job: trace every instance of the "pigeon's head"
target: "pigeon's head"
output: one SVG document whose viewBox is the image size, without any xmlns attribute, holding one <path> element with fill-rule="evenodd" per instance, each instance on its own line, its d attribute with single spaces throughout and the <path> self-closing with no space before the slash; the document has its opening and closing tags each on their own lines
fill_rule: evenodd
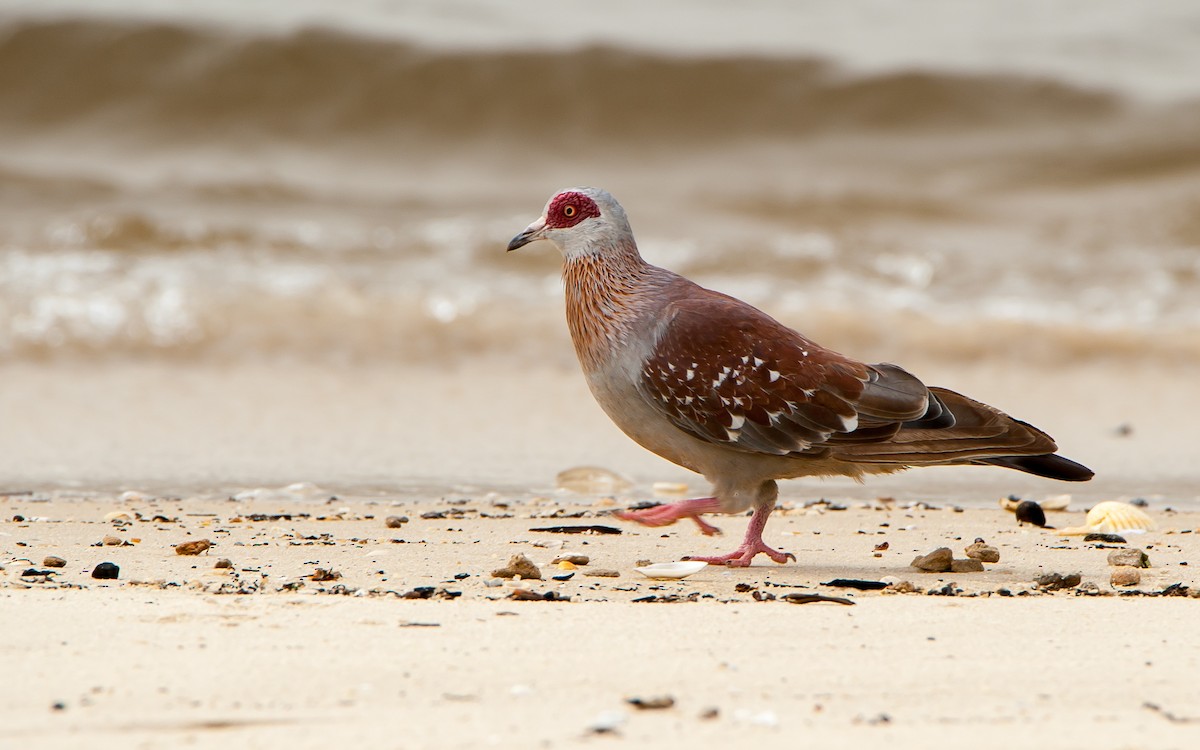
<svg viewBox="0 0 1200 750">
<path fill-rule="evenodd" d="M 601 189 L 582 187 L 560 191 L 549 200 L 541 216 L 510 241 L 507 250 L 512 251 L 539 239 L 547 239 L 554 243 L 567 258 L 604 252 L 608 249 L 624 248 L 632 244 L 632 234 L 623 209 L 609 193 Z"/>
</svg>

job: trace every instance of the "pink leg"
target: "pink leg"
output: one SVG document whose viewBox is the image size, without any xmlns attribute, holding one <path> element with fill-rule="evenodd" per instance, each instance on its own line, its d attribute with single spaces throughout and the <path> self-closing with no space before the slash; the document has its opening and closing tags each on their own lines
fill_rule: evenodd
<svg viewBox="0 0 1200 750">
<path fill-rule="evenodd" d="M 774 507 L 774 497 L 769 504 L 757 506 L 750 521 L 743 543 L 732 553 L 716 557 L 690 556 L 683 558 L 687 560 L 703 561 L 712 564 L 721 564 L 733 567 L 748 567 L 755 556 L 760 553 L 765 554 L 777 563 L 782 564 L 789 560 L 795 561 L 795 556 L 790 553 L 782 553 L 767 546 L 762 539 L 762 533 L 768 518 Z"/>
<path fill-rule="evenodd" d="M 697 524 L 701 532 L 706 535 L 721 534 L 720 530 L 700 518 L 700 514 L 720 511 L 720 503 L 715 497 L 688 500 L 639 510 L 614 511 L 614 515 L 623 520 L 636 522 L 646 526 L 657 527 L 669 525 L 683 518 L 689 518 Z"/>
</svg>

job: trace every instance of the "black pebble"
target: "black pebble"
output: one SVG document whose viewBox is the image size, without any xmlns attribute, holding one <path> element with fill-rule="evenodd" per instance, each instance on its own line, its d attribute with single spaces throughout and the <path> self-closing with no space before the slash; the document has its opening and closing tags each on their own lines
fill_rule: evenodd
<svg viewBox="0 0 1200 750">
<path fill-rule="evenodd" d="M 1100 542 L 1114 544 L 1123 544 L 1127 543 L 1126 539 L 1120 535 L 1108 533 L 1088 533 L 1083 540 L 1085 542 Z"/>
<path fill-rule="evenodd" d="M 1046 527 L 1046 519 L 1044 511 L 1039 504 L 1033 501 L 1023 501 L 1017 507 L 1015 512 L 1017 521 L 1031 523 L 1040 527 Z"/>
<path fill-rule="evenodd" d="M 92 572 L 91 577 L 95 579 L 119 579 L 119 566 L 113 563 L 105 562 L 97 565 Z"/>
</svg>

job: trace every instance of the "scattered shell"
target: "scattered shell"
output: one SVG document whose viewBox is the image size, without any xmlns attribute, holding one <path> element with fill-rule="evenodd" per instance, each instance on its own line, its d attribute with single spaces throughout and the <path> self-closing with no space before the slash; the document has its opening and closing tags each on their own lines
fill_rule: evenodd
<svg viewBox="0 0 1200 750">
<path fill-rule="evenodd" d="M 953 553 L 948 547 L 941 547 L 925 555 L 919 555 L 912 561 L 911 566 L 927 572 L 945 572 L 951 569 L 953 558 Z"/>
<path fill-rule="evenodd" d="M 342 577 L 341 573 L 333 569 L 317 568 L 311 576 L 311 580 L 318 582 L 322 582 L 336 580 Z"/>
<path fill-rule="evenodd" d="M 551 563 L 556 564 L 567 562 L 577 566 L 588 565 L 590 561 L 590 557 L 586 555 L 574 554 L 569 555 L 561 555 L 555 558 Z"/>
<path fill-rule="evenodd" d="M 47 568 L 64 568 L 68 562 L 64 558 L 53 556 L 48 556 L 44 558 L 42 565 Z"/>
<path fill-rule="evenodd" d="M 1019 523 L 1029 523 L 1041 527 L 1046 527 L 1046 521 L 1045 514 L 1041 506 L 1037 502 L 1031 501 L 1023 501 L 1016 506 L 1015 513 L 1016 517 Z"/>
<path fill-rule="evenodd" d="M 177 555 L 188 556 L 194 556 L 206 551 L 211 548 L 212 544 L 206 539 L 202 539 L 178 544 L 174 548 Z"/>
<path fill-rule="evenodd" d="M 556 486 L 561 489 L 581 494 L 611 494 L 629 491 L 633 486 L 633 482 L 626 478 L 610 470 L 593 466 L 582 466 L 560 471 L 556 477 Z"/>
<path fill-rule="evenodd" d="M 577 565 L 568 560 L 562 560 L 557 563 L 557 568 L 564 570 L 573 570 L 577 569 Z"/>
<path fill-rule="evenodd" d="M 1126 548 L 1111 551 L 1107 557 L 1107 561 L 1110 566 L 1129 566 L 1137 568 L 1147 568 L 1151 567 L 1149 558 L 1144 551 L 1134 548 Z"/>
<path fill-rule="evenodd" d="M 512 556 L 505 567 L 493 571 L 491 576 L 510 579 L 518 576 L 524 580 L 539 580 L 543 577 L 537 566 L 523 554 L 518 554 Z"/>
<path fill-rule="evenodd" d="M 233 566 L 231 561 L 227 558 L 222 558 L 215 563 L 214 568 L 221 569 L 231 569 Z"/>
<path fill-rule="evenodd" d="M 1154 526 L 1153 520 L 1141 509 L 1131 504 L 1117 501 L 1105 501 L 1098 504 L 1088 511 L 1084 526 L 1063 529 L 1060 533 L 1066 535 L 1085 535 L 1089 533 L 1136 533 L 1152 530 Z"/>
<path fill-rule="evenodd" d="M 134 521 L 134 515 L 127 511 L 113 511 L 108 513 L 104 517 L 105 522 L 119 521 Z"/>
<path fill-rule="evenodd" d="M 122 540 L 118 537 L 111 535 L 106 535 L 102 540 L 102 544 L 105 546 L 119 546 L 122 544 Z"/>
<path fill-rule="evenodd" d="M 977 541 L 965 548 L 965 553 L 967 557 L 987 563 L 995 563 L 999 561 L 1000 557 L 998 549 L 981 541 Z"/>
<path fill-rule="evenodd" d="M 649 578 L 659 580 L 681 579 L 697 573 L 707 567 L 707 563 L 702 561 L 680 561 L 667 563 L 657 563 L 634 568 L 640 573 Z"/>
<path fill-rule="evenodd" d="M 1113 569 L 1110 578 L 1111 585 L 1116 586 L 1133 586 L 1139 584 L 1141 580 L 1141 575 L 1140 571 L 1137 567 L 1127 566 L 1118 566 Z"/>
<path fill-rule="evenodd" d="M 385 520 L 385 528 L 400 528 L 410 520 L 407 516 L 388 516 Z"/>
<path fill-rule="evenodd" d="M 611 569 L 591 569 L 584 572 L 584 575 L 588 577 L 596 577 L 615 578 L 620 576 L 619 571 Z"/>
<path fill-rule="evenodd" d="M 91 574 L 91 578 L 104 580 L 107 579 L 119 579 L 119 566 L 110 562 L 102 562 L 95 567 Z"/>
</svg>

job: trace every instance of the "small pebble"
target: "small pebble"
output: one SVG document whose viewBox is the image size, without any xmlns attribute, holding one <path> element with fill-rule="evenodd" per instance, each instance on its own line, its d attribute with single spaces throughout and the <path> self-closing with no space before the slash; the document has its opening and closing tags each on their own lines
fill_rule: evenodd
<svg viewBox="0 0 1200 750">
<path fill-rule="evenodd" d="M 977 541 L 965 548 L 966 557 L 988 563 L 995 563 L 999 561 L 1000 557 L 998 549 L 977 539 Z"/>
<path fill-rule="evenodd" d="M 583 572 L 586 577 L 598 577 L 613 578 L 620 577 L 619 571 L 611 569 L 594 569 Z"/>
<path fill-rule="evenodd" d="M 105 546 L 118 546 L 122 544 L 122 540 L 120 538 L 113 535 L 106 535 L 102 540 L 102 544 Z"/>
<path fill-rule="evenodd" d="M 194 556 L 206 551 L 213 545 L 206 539 L 192 541 L 178 544 L 174 548 L 177 555 L 190 556 Z"/>
<path fill-rule="evenodd" d="M 227 558 L 222 558 L 215 563 L 214 568 L 223 569 L 229 569 L 233 567 L 231 560 Z"/>
<path fill-rule="evenodd" d="M 1040 576 L 1034 580 L 1037 587 L 1045 591 L 1050 591 L 1078 586 L 1081 582 L 1081 574 L 1077 573 L 1064 575 L 1059 573 L 1051 573 Z"/>
<path fill-rule="evenodd" d="M 91 577 L 95 579 L 118 579 L 119 575 L 119 566 L 110 562 L 104 562 L 97 565 L 91 573 Z"/>
<path fill-rule="evenodd" d="M 317 568 L 311 576 L 311 580 L 318 582 L 323 582 L 337 580 L 343 577 L 341 573 L 333 569 Z"/>
<path fill-rule="evenodd" d="M 1136 568 L 1147 568 L 1151 567 L 1149 557 L 1142 550 L 1134 548 L 1125 548 L 1111 551 L 1106 558 L 1109 566 L 1130 566 Z"/>
<path fill-rule="evenodd" d="M 524 580 L 542 580 L 542 573 L 537 566 L 523 554 L 517 554 L 512 556 L 505 567 L 493 571 L 491 576 L 501 578 L 513 578 L 518 576 Z"/>
<path fill-rule="evenodd" d="M 1093 532 L 1085 535 L 1083 541 L 1086 542 L 1099 542 L 1113 544 L 1124 544 L 1128 542 L 1122 535 L 1111 533 L 1103 533 Z"/>
<path fill-rule="evenodd" d="M 941 547 L 925 555 L 919 555 L 912 561 L 911 566 L 927 572 L 945 572 L 951 569 L 953 558 L 953 553 L 948 547 Z"/>
<path fill-rule="evenodd" d="M 385 524 L 386 528 L 400 528 L 410 520 L 407 516 L 388 516 L 385 520 Z"/>
<path fill-rule="evenodd" d="M 62 568 L 66 566 L 67 562 L 64 558 L 53 556 L 48 556 L 44 558 L 42 565 L 47 568 Z"/>
<path fill-rule="evenodd" d="M 1139 568 L 1130 566 L 1116 566 L 1111 573 L 1110 582 L 1112 586 L 1133 586 L 1139 584 L 1141 580 L 1141 574 Z"/>
<path fill-rule="evenodd" d="M 664 695 L 647 698 L 634 697 L 626 699 L 626 702 L 640 710 L 659 710 L 672 708 L 675 704 L 675 699 L 668 695 Z"/>
</svg>

